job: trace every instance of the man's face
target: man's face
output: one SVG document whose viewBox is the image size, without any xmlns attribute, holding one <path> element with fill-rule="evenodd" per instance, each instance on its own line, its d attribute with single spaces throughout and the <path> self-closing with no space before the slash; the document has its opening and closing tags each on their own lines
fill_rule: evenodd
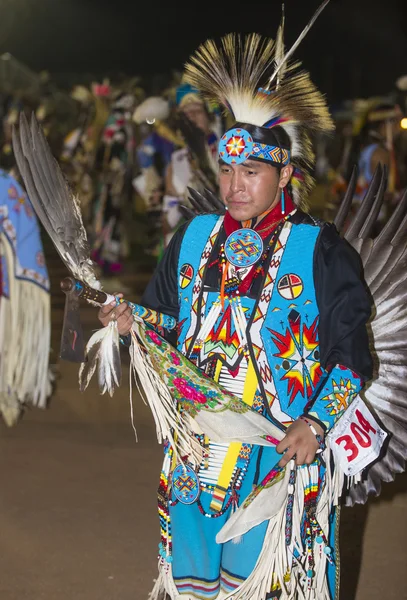
<svg viewBox="0 0 407 600">
<path fill-rule="evenodd" d="M 182 107 L 182 111 L 190 121 L 194 123 L 196 127 L 197 127 L 206 133 L 209 133 L 210 128 L 210 124 L 209 120 L 208 115 L 203 104 L 196 102 L 191 102 Z"/>
<path fill-rule="evenodd" d="M 238 221 L 244 221 L 257 217 L 278 203 L 281 194 L 280 181 L 280 174 L 276 167 L 258 161 L 248 160 L 238 165 L 231 165 L 221 162 L 219 173 L 219 181 L 221 198 L 233 218 Z"/>
</svg>

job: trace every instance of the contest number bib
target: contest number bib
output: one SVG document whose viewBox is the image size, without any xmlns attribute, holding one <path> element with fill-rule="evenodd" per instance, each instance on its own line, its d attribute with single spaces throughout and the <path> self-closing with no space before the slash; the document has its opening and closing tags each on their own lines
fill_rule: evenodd
<svg viewBox="0 0 407 600">
<path fill-rule="evenodd" d="M 366 467 L 377 459 L 384 442 L 388 434 L 379 425 L 374 418 L 361 398 L 357 397 L 329 434 L 330 445 L 335 457 L 336 461 L 347 476 L 354 476 L 358 474 Z"/>
</svg>

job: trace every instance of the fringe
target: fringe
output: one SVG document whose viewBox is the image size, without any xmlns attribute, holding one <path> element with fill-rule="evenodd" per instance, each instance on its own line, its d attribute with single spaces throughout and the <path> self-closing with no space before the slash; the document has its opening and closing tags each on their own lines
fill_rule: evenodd
<svg viewBox="0 0 407 600">
<path fill-rule="evenodd" d="M 195 600 L 189 596 L 184 595 L 180 595 L 175 585 L 173 578 L 171 565 L 162 558 L 160 558 L 158 564 L 158 570 L 159 574 L 152 591 L 148 594 L 148 600 L 166 600 L 167 598 L 170 600 Z"/>
<path fill-rule="evenodd" d="M 0 411 L 8 427 L 15 424 L 25 404 L 30 404 L 37 407 L 45 408 L 52 389 L 53 376 L 49 367 L 50 341 L 50 294 L 39 286 L 27 280 L 18 279 L 13 275 L 16 271 L 15 256 L 5 236 L 0 234 L 1 253 L 7 265 L 9 289 L 9 297 L 1 296 L 0 301 Z"/>
<path fill-rule="evenodd" d="M 155 422 L 158 442 L 161 443 L 166 439 L 168 439 L 175 453 L 179 462 L 183 456 L 188 456 L 190 461 L 200 464 L 202 457 L 202 449 L 195 437 L 191 434 L 176 405 L 167 387 L 156 371 L 149 355 L 144 348 L 143 343 L 145 329 L 142 322 L 135 320 L 131 332 L 131 345 L 129 349 L 131 370 L 140 394 L 146 405 L 150 406 Z"/>
<path fill-rule="evenodd" d="M 224 600 L 244 600 L 263 599 L 277 582 L 282 588 L 281 600 L 330 600 L 330 596 L 326 574 L 327 558 L 325 552 L 318 552 L 316 548 L 314 554 L 315 565 L 312 586 L 308 590 L 307 579 L 306 553 L 301 540 L 301 523 L 304 510 L 304 497 L 306 478 L 297 477 L 292 519 L 292 540 L 291 545 L 287 547 L 285 541 L 285 533 L 287 500 L 283 504 L 278 513 L 270 519 L 262 550 L 254 569 L 248 579 L 232 593 L 226 596 Z M 338 505 L 344 482 L 344 477 L 339 467 L 332 471 L 330 460 L 331 453 L 328 443 L 324 455 L 324 459 L 327 466 L 323 488 L 317 505 L 316 518 L 325 535 L 329 540 L 329 518 L 333 507 Z M 285 576 L 290 572 L 290 580 L 286 583 Z"/>
<path fill-rule="evenodd" d="M 315 568 L 311 587 L 308 586 L 306 556 L 306 551 L 301 538 L 301 527 L 304 510 L 304 496 L 307 483 L 307 467 L 298 468 L 292 516 L 292 543 L 287 547 L 285 535 L 288 494 L 286 499 L 269 520 L 262 550 L 250 576 L 233 592 L 220 594 L 219 600 L 263 600 L 273 587 L 277 585 L 281 587 L 281 600 L 331 600 L 326 574 L 327 564 L 327 555 L 315 546 L 314 552 Z M 338 504 L 345 478 L 339 468 L 332 470 L 330 464 L 331 453 L 328 444 L 323 456 L 327 467 L 324 483 L 317 506 L 316 518 L 325 535 L 329 540 L 329 520 L 332 508 Z M 186 600 L 190 598 L 179 594 L 174 582 L 170 565 L 160 559 L 159 566 L 160 575 L 149 600 L 165 600 L 165 590 L 172 600 Z M 260 494 L 264 493 L 264 499 L 268 501 L 266 487 Z M 303 468 L 303 477 L 299 475 Z"/>
</svg>

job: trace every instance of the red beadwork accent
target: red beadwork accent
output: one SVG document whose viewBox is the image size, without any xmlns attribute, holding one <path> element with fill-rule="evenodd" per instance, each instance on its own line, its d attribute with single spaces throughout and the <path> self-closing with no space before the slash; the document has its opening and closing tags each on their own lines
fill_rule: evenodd
<svg viewBox="0 0 407 600">
<path fill-rule="evenodd" d="M 198 507 L 199 510 L 202 515 L 208 518 L 218 518 L 223 515 L 224 515 L 235 499 L 235 495 L 233 493 L 222 510 L 216 513 L 213 513 L 209 514 L 205 512 L 199 499 L 198 499 L 197 503 Z"/>
</svg>

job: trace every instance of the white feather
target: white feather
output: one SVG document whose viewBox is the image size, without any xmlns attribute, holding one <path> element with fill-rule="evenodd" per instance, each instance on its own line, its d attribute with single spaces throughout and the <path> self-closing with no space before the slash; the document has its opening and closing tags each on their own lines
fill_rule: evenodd
<svg viewBox="0 0 407 600">
<path fill-rule="evenodd" d="M 279 64 L 275 70 L 269 81 L 269 87 L 281 71 L 293 54 L 307 34 L 321 13 L 326 7 L 330 0 L 325 0 L 317 10 L 310 21 L 301 33 L 291 48 L 279 62 Z"/>
<path fill-rule="evenodd" d="M 119 342 L 119 336 L 116 321 L 111 321 L 109 325 L 95 332 L 90 339 L 86 347 L 86 352 L 87 362 L 82 363 L 79 372 L 80 389 L 83 391 L 87 388 L 93 375 L 97 368 L 99 387 L 102 394 L 108 392 L 111 397 L 116 389 L 120 384 L 121 380 L 121 368 Z"/>
</svg>

